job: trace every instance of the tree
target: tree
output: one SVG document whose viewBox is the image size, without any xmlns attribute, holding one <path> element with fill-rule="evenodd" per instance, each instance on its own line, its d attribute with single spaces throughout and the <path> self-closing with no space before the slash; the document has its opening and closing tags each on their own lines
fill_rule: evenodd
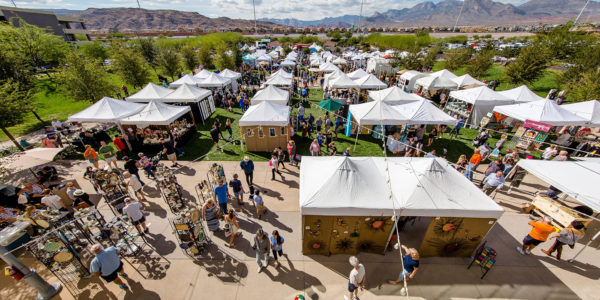
<svg viewBox="0 0 600 300">
<path fill-rule="evenodd" d="M 174 81 L 175 75 L 176 77 L 181 70 L 180 64 L 181 60 L 178 54 L 174 49 L 169 47 L 164 46 L 159 48 L 157 53 L 156 60 L 157 65 L 167 76 L 171 77 L 171 80 Z"/>
<path fill-rule="evenodd" d="M 72 98 L 76 100 L 85 100 L 93 103 L 105 96 L 112 95 L 117 87 L 111 82 L 108 73 L 102 68 L 97 67 L 102 62 L 98 59 L 86 59 L 81 53 L 74 52 L 66 57 L 65 64 L 62 72 L 58 77 L 61 89 Z"/>
<path fill-rule="evenodd" d="M 211 47 L 207 45 L 201 45 L 198 52 L 198 58 L 201 65 L 205 68 L 211 68 L 213 67 L 213 63 L 211 51 L 212 51 Z"/>
<path fill-rule="evenodd" d="M 290 46 L 289 45 L 285 45 L 287 46 L 283 47 L 283 54 L 286 58 L 287 56 L 291 51 L 292 53 L 292 50 Z"/>
<path fill-rule="evenodd" d="M 139 49 L 141 54 L 147 63 L 148 63 L 154 68 L 156 62 L 157 50 L 157 49 L 152 38 L 147 38 L 145 39 L 138 39 L 137 42 L 137 46 Z"/>
<path fill-rule="evenodd" d="M 242 67 L 243 63 L 243 54 L 239 46 L 236 42 L 234 42 L 231 48 L 233 61 L 234 65 L 235 68 L 239 68 Z"/>
<path fill-rule="evenodd" d="M 424 68 L 433 68 L 437 58 L 437 56 L 441 51 L 441 47 L 437 46 L 436 46 L 429 49 L 426 55 L 422 57 L 421 63 L 421 67 Z"/>
<path fill-rule="evenodd" d="M 110 55 L 108 47 L 104 43 L 97 41 L 92 42 L 94 43 L 88 43 L 82 44 L 79 46 L 79 50 L 86 56 L 90 58 L 97 59 L 101 60 L 102 62 L 110 57 Z"/>
<path fill-rule="evenodd" d="M 572 82 L 577 80 L 581 75 L 581 74 L 591 72 L 597 69 L 600 64 L 600 44 L 592 42 L 586 42 L 577 47 L 576 52 L 567 60 L 570 64 L 570 65 L 566 72 L 564 72 L 560 79 L 560 83 Z"/>
<path fill-rule="evenodd" d="M 467 61 L 471 58 L 471 55 L 473 50 L 471 48 L 467 48 L 465 49 L 461 49 L 459 50 L 455 53 L 448 53 L 445 61 L 444 62 L 444 68 L 453 71 L 458 69 L 465 65 Z"/>
<path fill-rule="evenodd" d="M 506 74 L 508 77 L 510 82 L 514 84 L 529 83 L 535 80 L 541 76 L 546 68 L 546 65 L 548 61 L 547 49 L 542 45 L 538 43 L 522 48 L 522 49 L 519 55 L 514 62 L 513 62 L 506 67 Z"/>
<path fill-rule="evenodd" d="M 421 55 L 418 49 L 413 49 L 404 55 L 400 55 L 396 50 L 391 58 L 391 66 L 395 68 L 397 67 L 405 69 L 412 70 L 418 69 L 421 65 Z"/>
<path fill-rule="evenodd" d="M 141 87 L 147 83 L 150 79 L 150 70 L 148 69 L 148 65 L 143 56 L 134 49 L 129 49 L 121 48 L 113 52 L 113 57 L 115 69 L 116 71 L 126 83 L 133 85 L 135 87 Z"/>
<path fill-rule="evenodd" d="M 581 74 L 580 76 L 567 84 L 567 90 L 569 99 L 572 99 L 577 102 L 581 101 L 585 101 L 597 99 L 600 99 L 600 84 L 598 84 L 598 78 L 600 78 L 600 70 L 595 70 L 597 71 L 592 71 Z"/>
<path fill-rule="evenodd" d="M 21 123 L 27 110 L 22 109 L 30 104 L 30 98 L 31 94 L 30 90 L 22 88 L 19 84 L 20 83 L 9 80 L 0 85 L 0 108 L 0 128 L 6 135 L 20 150 L 24 151 L 23 147 L 19 144 L 11 133 L 7 129 L 7 128 Z"/>
<path fill-rule="evenodd" d="M 214 57 L 214 63 L 215 67 L 221 70 L 228 68 L 233 68 L 233 60 L 231 56 L 226 52 L 228 52 L 228 48 L 226 47 L 225 43 L 219 43 L 216 47 L 216 53 Z"/>
<path fill-rule="evenodd" d="M 198 64 L 198 58 L 196 54 L 196 51 L 194 47 L 190 45 L 185 45 L 187 46 L 182 47 L 180 51 L 180 53 L 183 59 L 183 61 L 185 68 L 191 71 L 194 71 Z"/>
<path fill-rule="evenodd" d="M 18 82 L 19 86 L 28 89 L 33 88 L 32 86 L 33 78 L 29 72 L 28 67 L 23 58 L 16 53 L 11 51 L 0 51 L 0 84 L 10 80 Z"/>
<path fill-rule="evenodd" d="M 466 72 L 471 75 L 475 77 L 482 77 L 486 75 L 488 70 L 492 67 L 493 63 L 494 51 L 492 50 L 481 50 L 472 59 L 468 61 L 466 68 Z"/>
</svg>

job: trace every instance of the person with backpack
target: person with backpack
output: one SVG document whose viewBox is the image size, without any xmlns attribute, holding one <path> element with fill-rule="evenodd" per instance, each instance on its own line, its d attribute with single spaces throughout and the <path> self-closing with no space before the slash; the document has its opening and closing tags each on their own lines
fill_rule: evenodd
<svg viewBox="0 0 600 300">
<path fill-rule="evenodd" d="M 271 247 L 274 258 L 274 266 L 277 268 L 279 265 L 278 259 L 278 255 L 281 256 L 283 255 L 282 246 L 284 242 L 284 238 L 280 236 L 277 230 L 273 230 L 271 238 L 270 236 L 271 246 Z"/>
</svg>

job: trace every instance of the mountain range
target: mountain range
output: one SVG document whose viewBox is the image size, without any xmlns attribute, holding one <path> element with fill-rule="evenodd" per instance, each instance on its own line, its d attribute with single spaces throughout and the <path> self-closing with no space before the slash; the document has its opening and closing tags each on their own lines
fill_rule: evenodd
<svg viewBox="0 0 600 300">
<path fill-rule="evenodd" d="M 388 10 L 384 12 L 377 12 L 371 16 L 366 16 L 360 24 L 365 27 L 383 26 L 452 26 L 460 14 L 459 25 L 502 25 L 564 22 L 576 17 L 585 4 L 586 0 L 531 0 L 517 6 L 489 0 L 445 0 L 437 3 L 429 1 L 422 2 L 410 8 Z M 309 21 L 305 21 L 294 19 L 265 19 L 270 22 L 297 27 L 333 27 L 337 24 L 343 24 L 347 27 L 351 24 L 358 24 L 359 15 L 345 15 L 340 17 Z M 595 21 L 600 17 L 600 2 L 593 0 L 588 5 L 582 17 L 581 21 Z"/>
</svg>

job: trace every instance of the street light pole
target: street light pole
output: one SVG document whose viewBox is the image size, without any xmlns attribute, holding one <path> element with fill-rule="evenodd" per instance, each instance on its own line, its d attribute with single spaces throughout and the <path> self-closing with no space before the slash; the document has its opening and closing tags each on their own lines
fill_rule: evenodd
<svg viewBox="0 0 600 300">
<path fill-rule="evenodd" d="M 255 35 L 257 35 L 257 24 L 256 15 L 255 4 L 255 0 L 252 0 L 253 6 L 254 22 Z"/>
<path fill-rule="evenodd" d="M 23 280 L 38 291 L 37 300 L 46 300 L 50 299 L 61 291 L 62 287 L 59 283 L 50 284 L 46 281 L 34 270 L 30 269 L 2 246 L 0 246 L 0 257 L 6 264 L 15 268 L 24 274 Z"/>
</svg>

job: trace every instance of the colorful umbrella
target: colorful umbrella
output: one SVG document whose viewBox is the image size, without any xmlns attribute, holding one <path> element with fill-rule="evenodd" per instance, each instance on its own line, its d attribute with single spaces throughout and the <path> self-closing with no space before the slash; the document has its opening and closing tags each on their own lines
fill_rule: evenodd
<svg viewBox="0 0 600 300">
<path fill-rule="evenodd" d="M 343 104 L 336 100 L 330 99 L 326 99 L 328 100 L 324 100 L 319 103 L 319 107 L 329 111 L 335 111 L 341 109 L 341 108 L 343 105 Z"/>
</svg>

